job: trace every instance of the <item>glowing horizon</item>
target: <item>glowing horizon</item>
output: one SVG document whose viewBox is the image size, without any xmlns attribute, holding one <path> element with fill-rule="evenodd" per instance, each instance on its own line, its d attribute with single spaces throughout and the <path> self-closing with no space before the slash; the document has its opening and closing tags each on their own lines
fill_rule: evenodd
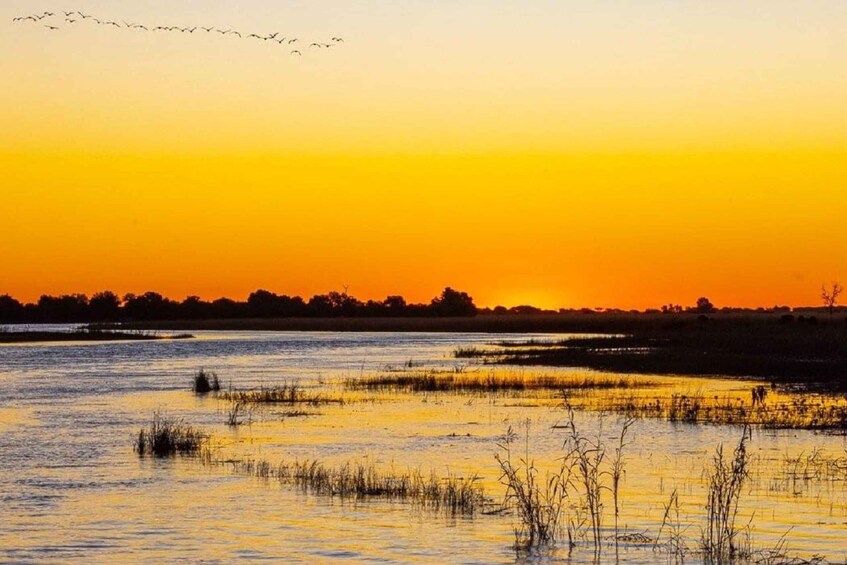
<svg viewBox="0 0 847 565">
<path fill-rule="evenodd" d="M 257 0 L 231 5 L 157 0 L 133 7 L 111 0 L 88 0 L 76 8 L 118 20 L 221 26 L 310 37 L 345 36 L 344 48 L 296 60 L 263 42 L 227 42 L 217 38 L 73 29 L 51 32 L 7 22 L 15 15 L 70 8 L 52 0 L 40 4 L 11 0 L 4 5 L 5 31 L 0 37 L 0 70 L 9 78 L 0 94 L 0 166 L 4 172 L 0 291 L 30 302 L 42 294 L 157 291 L 169 297 L 242 298 L 257 288 L 306 297 L 344 287 L 364 301 L 400 293 L 413 302 L 427 302 L 447 285 L 468 292 L 482 306 L 654 308 L 707 296 L 718 306 L 817 305 L 821 283 L 847 279 L 845 214 L 847 171 L 847 5 L 837 1 L 790 2 L 662 2 L 639 6 L 540 1 L 530 6 L 517 2 L 297 2 L 286 5 Z"/>
</svg>

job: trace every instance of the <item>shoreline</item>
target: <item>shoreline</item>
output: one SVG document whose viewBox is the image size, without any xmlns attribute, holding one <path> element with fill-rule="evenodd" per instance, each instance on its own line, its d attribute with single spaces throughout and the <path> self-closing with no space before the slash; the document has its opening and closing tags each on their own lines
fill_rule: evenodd
<svg viewBox="0 0 847 565">
<path fill-rule="evenodd" d="M 0 344 L 56 343 L 98 342 L 121 341 L 152 341 L 193 339 L 194 336 L 186 334 L 172 335 L 160 335 L 137 332 L 95 331 L 79 331 L 71 332 L 49 331 L 39 331 L 17 332 L 0 331 Z"/>
</svg>

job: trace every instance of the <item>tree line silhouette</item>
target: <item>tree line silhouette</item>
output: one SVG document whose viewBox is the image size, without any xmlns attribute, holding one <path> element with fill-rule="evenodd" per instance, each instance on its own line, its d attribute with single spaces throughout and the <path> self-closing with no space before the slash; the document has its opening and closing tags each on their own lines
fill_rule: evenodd
<svg viewBox="0 0 847 565">
<path fill-rule="evenodd" d="M 156 292 L 148 292 L 139 295 L 127 294 L 122 297 L 111 291 L 98 292 L 90 297 L 83 294 L 72 294 L 57 296 L 42 295 L 36 303 L 23 303 L 8 295 L 0 295 L 0 323 L 64 323 L 254 318 L 349 317 L 463 317 L 476 315 L 477 308 L 469 294 L 448 287 L 428 304 L 410 304 L 401 296 L 389 296 L 381 301 L 362 301 L 344 292 L 332 292 L 316 295 L 307 300 L 297 296 L 278 295 L 265 289 L 252 292 L 246 301 L 236 301 L 228 298 L 206 301 L 196 296 L 190 296 L 181 301 L 169 299 Z"/>
</svg>

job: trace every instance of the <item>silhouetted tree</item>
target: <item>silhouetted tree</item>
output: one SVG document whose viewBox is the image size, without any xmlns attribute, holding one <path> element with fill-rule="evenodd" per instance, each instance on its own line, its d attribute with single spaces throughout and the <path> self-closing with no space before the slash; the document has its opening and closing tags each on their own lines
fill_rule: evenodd
<svg viewBox="0 0 847 565">
<path fill-rule="evenodd" d="M 712 313 L 716 311 L 716 309 L 712 303 L 708 298 L 704 297 L 699 297 L 694 308 L 694 312 L 704 314 Z"/>
<path fill-rule="evenodd" d="M 110 291 L 102 291 L 104 292 L 95 293 L 88 302 L 89 319 L 93 321 L 113 321 L 118 319 L 120 312 L 120 307 L 121 303 L 119 297 L 114 293 Z"/>
<path fill-rule="evenodd" d="M 333 310 L 332 303 L 327 295 L 315 295 L 307 303 L 308 308 L 307 311 L 309 316 L 316 317 L 331 317 L 333 314 Z"/>
<path fill-rule="evenodd" d="M 431 308 L 433 313 L 439 316 L 459 317 L 460 316 L 474 316 L 478 312 L 472 298 L 467 293 L 457 291 L 447 286 L 440 296 L 433 299 L 431 303 Z"/>
<path fill-rule="evenodd" d="M 382 303 L 386 310 L 390 313 L 403 313 L 407 307 L 407 303 L 405 299 L 401 296 L 388 296 Z"/>
<path fill-rule="evenodd" d="M 164 298 L 161 294 L 154 292 L 147 292 L 139 296 L 132 294 L 127 294 L 124 298 L 124 304 L 123 311 L 126 317 L 133 320 L 158 320 L 173 319 L 178 310 L 174 301 Z"/>
<path fill-rule="evenodd" d="M 825 306 L 831 315 L 833 314 L 837 305 L 840 294 L 843 292 L 843 287 L 837 282 L 833 282 L 829 290 L 824 284 L 822 287 L 821 297 Z"/>
<path fill-rule="evenodd" d="M 64 295 L 56 297 L 47 295 L 40 296 L 38 303 L 38 311 L 41 321 L 45 322 L 66 323 L 85 321 L 88 317 L 88 299 L 86 295 L 82 294 L 74 294 L 72 295 Z"/>
<path fill-rule="evenodd" d="M 195 295 L 186 297 L 179 305 L 178 310 L 178 317 L 185 319 L 201 319 L 209 317 L 211 314 L 211 304 L 203 300 L 199 297 Z"/>
<path fill-rule="evenodd" d="M 16 323 L 25 321 L 26 312 L 24 306 L 19 301 L 8 295 L 2 295 L 0 298 L 0 321 L 10 323 Z"/>
</svg>

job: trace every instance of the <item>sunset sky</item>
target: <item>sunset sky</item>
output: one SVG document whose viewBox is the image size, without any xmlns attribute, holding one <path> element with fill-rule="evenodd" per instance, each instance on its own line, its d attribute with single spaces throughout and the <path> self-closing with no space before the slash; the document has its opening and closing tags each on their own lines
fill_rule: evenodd
<svg viewBox="0 0 847 565">
<path fill-rule="evenodd" d="M 257 288 L 308 296 L 347 286 L 360 299 L 402 294 L 412 301 L 428 301 L 447 285 L 469 292 L 481 306 L 531 304 L 546 307 L 656 307 L 708 295 L 717 305 L 817 304 L 821 283 L 847 278 L 847 1 L 615 1 L 395 0 L 386 1 L 154 0 L 135 2 L 108 0 L 5 0 L 0 7 L 0 197 L 0 291 L 30 301 L 45 293 L 156 290 L 177 299 L 190 294 L 242 298 Z M 211 26 L 300 37 L 302 57 L 291 56 L 287 45 L 206 34 L 131 31 L 78 23 L 51 32 L 40 24 L 11 22 L 12 16 L 63 9 L 150 25 Z M 309 41 L 346 40 L 334 49 L 307 49 Z"/>
</svg>

